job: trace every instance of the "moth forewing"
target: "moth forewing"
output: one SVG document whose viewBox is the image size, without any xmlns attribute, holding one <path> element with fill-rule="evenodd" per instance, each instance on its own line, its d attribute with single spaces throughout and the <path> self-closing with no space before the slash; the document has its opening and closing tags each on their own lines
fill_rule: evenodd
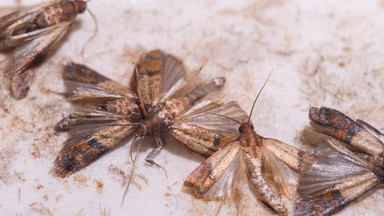
<svg viewBox="0 0 384 216">
<path fill-rule="evenodd" d="M 60 152 L 54 163 L 56 165 L 53 169 L 54 174 L 60 177 L 64 177 L 73 173 L 83 168 L 91 163 L 97 159 L 105 153 L 129 137 L 134 131 L 136 127 L 130 126 L 106 126 L 101 129 L 97 130 L 91 134 L 87 134 L 81 138 L 80 134 L 76 134 L 66 142 L 64 148 Z"/>
<path fill-rule="evenodd" d="M 117 99 L 124 98 L 128 99 L 137 104 L 138 102 L 138 98 L 136 94 L 131 90 L 112 80 L 98 73 L 90 68 L 86 66 L 74 63 L 68 63 L 64 68 L 63 78 L 64 78 L 66 87 L 69 94 L 69 99 L 74 101 L 81 100 L 109 99 Z"/>
<path fill-rule="evenodd" d="M 194 106 L 184 114 L 177 118 L 171 128 L 170 132 L 173 137 L 185 144 L 186 147 L 206 157 L 210 156 L 215 152 L 234 140 L 238 137 L 238 122 L 240 122 L 247 118 L 246 113 L 234 102 L 230 102 L 226 104 L 222 105 L 214 101 L 203 101 Z"/>
<path fill-rule="evenodd" d="M 30 70 L 34 70 L 44 59 L 68 30 L 70 25 L 78 13 L 83 13 L 86 7 L 86 1 L 78 1 L 60 0 L 41 4 L 27 9 L 23 9 L 5 16 L 0 19 L 0 50 L 4 50 L 13 49 L 9 57 L 7 65 L 6 74 L 12 78 L 11 87 L 13 96 L 17 99 L 23 98 L 27 95 L 34 73 Z"/>
<path fill-rule="evenodd" d="M 276 157 L 290 168 L 296 172 L 299 173 L 302 171 L 306 164 L 310 164 L 315 158 L 313 155 L 280 141 L 275 139 L 268 138 L 264 138 L 262 139 L 263 143 L 263 147 L 269 151 Z"/>
<path fill-rule="evenodd" d="M 239 155 L 240 146 L 237 140 L 232 142 L 222 149 L 218 150 L 217 152 L 207 159 L 197 168 L 191 173 L 185 181 L 184 185 L 192 190 L 196 196 L 202 196 L 205 198 L 216 198 L 225 194 L 231 185 L 233 177 L 233 175 L 229 174 L 225 176 L 228 178 L 221 179 L 226 172 L 233 173 L 235 166 L 235 162 Z M 214 190 L 210 191 L 212 187 L 216 186 L 216 182 L 218 186 Z"/>
<path fill-rule="evenodd" d="M 382 142 L 376 137 L 364 128 L 363 126 L 337 110 L 325 107 L 317 108 L 311 107 L 309 113 L 309 117 L 311 121 L 311 124 L 315 130 L 319 132 L 336 138 L 350 145 L 358 150 L 369 154 L 373 156 L 377 156 L 383 152 L 384 146 Z"/>
<path fill-rule="evenodd" d="M 255 187 L 256 191 L 261 197 L 261 199 L 265 202 L 278 213 L 281 215 L 287 215 L 287 210 L 283 203 L 281 199 L 280 194 L 276 193 L 267 182 L 263 173 L 262 169 L 265 158 L 264 158 L 262 153 L 260 147 L 254 145 L 249 143 L 247 143 L 245 148 L 243 143 L 242 146 L 242 154 L 245 161 L 249 177 L 250 180 Z M 245 142 L 245 139 L 241 139 L 242 142 Z"/>
<path fill-rule="evenodd" d="M 135 123 L 142 119 L 140 109 L 135 94 L 117 83 L 99 74 L 86 66 L 70 63 L 64 67 L 64 71 L 63 76 L 69 91 L 69 95 L 76 103 L 80 103 L 85 107 L 82 112 L 74 113 L 61 120 L 56 126 L 57 130 L 70 132 L 70 138 L 65 142 L 63 147 L 55 161 L 55 166 L 52 171 L 57 176 L 64 177 L 88 165 L 108 151 L 129 137 L 136 129 Z"/>
<path fill-rule="evenodd" d="M 262 169 L 264 178 L 266 178 L 267 182 L 273 189 L 276 194 L 283 194 L 286 198 L 291 198 L 296 191 L 296 187 L 298 183 L 298 176 L 296 172 L 288 166 L 271 152 L 262 146 L 261 150 L 263 159 Z"/>
</svg>

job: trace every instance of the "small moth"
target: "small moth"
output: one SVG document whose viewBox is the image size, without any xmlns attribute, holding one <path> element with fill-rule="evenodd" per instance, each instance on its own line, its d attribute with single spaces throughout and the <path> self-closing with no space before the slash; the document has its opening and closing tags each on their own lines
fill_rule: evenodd
<svg viewBox="0 0 384 216">
<path fill-rule="evenodd" d="M 322 133 L 335 138 L 345 143 L 347 147 L 334 140 L 329 139 L 330 149 L 328 145 L 319 149 L 319 158 L 304 174 L 301 180 L 298 190 L 304 197 L 298 203 L 295 210 L 296 215 L 331 215 L 339 211 L 354 200 L 358 198 L 384 181 L 384 144 L 381 140 L 383 136 L 379 131 L 363 121 L 359 120 L 355 121 L 337 110 L 325 107 L 317 108 L 312 107 L 309 112 L 309 116 L 312 126 L 317 132 Z"/>
<path fill-rule="evenodd" d="M 224 146 L 237 135 L 237 126 L 229 117 L 239 121 L 248 117 L 237 104 L 232 102 L 223 105 L 214 94 L 224 85 L 225 79 L 221 77 L 216 78 L 207 83 L 203 84 L 197 81 L 196 73 L 186 73 L 181 61 L 170 55 L 165 54 L 159 50 L 155 50 L 144 55 L 136 66 L 135 75 L 137 94 L 129 89 L 117 83 L 82 65 L 72 63 L 64 67 L 64 78 L 69 94 L 69 100 L 81 106 L 82 110 L 66 117 L 57 124 L 56 129 L 60 131 L 70 131 L 70 136 L 55 161 L 54 173 L 59 176 L 64 177 L 86 166 L 117 145 L 121 143 L 133 134 L 137 137 L 152 136 L 155 141 L 155 148 L 146 156 L 146 162 L 158 165 L 152 160 L 163 146 L 160 132 L 167 132 L 193 151 L 207 157 Z"/>
<path fill-rule="evenodd" d="M 34 77 L 35 69 L 44 59 L 66 33 L 77 14 L 82 13 L 86 10 L 86 2 L 81 0 L 56 0 L 50 2 L 44 3 L 34 6 L 16 11 L 0 18 L 0 51 L 10 51 L 10 55 L 7 62 L 6 74 L 11 78 L 11 89 L 12 95 L 17 99 L 23 99 L 27 94 Z"/>
<path fill-rule="evenodd" d="M 296 176 L 295 172 L 300 172 L 306 163 L 314 158 L 312 155 L 275 139 L 263 137 L 256 133 L 249 117 L 241 123 L 239 129 L 240 135 L 224 148 L 219 150 L 205 161 L 196 169 L 190 174 L 184 183 L 184 185 L 192 190 L 197 197 L 212 198 L 216 198 L 225 195 L 229 189 L 235 184 L 238 176 L 242 176 L 241 172 L 247 172 L 248 178 L 254 186 L 262 201 L 263 201 L 275 210 L 279 215 L 287 215 L 287 210 L 280 196 L 280 192 L 272 187 L 275 185 L 284 186 L 291 185 L 293 181 L 296 183 Z M 252 110 L 260 94 L 266 83 L 265 82 L 253 104 Z M 268 182 L 268 178 L 272 173 L 272 182 Z"/>
</svg>

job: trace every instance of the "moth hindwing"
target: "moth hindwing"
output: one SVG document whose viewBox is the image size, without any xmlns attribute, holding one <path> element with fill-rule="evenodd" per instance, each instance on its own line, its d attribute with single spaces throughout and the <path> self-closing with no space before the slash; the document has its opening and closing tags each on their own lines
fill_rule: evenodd
<svg viewBox="0 0 384 216">
<path fill-rule="evenodd" d="M 6 68 L 6 73 L 11 79 L 11 87 L 12 95 L 17 99 L 21 99 L 25 97 L 29 91 L 29 87 L 33 80 L 35 68 L 40 64 L 68 30 L 70 25 L 78 14 L 84 12 L 86 8 L 86 2 L 78 0 L 56 0 L 19 10 L 0 18 L 0 51 L 10 50 Z"/>
<path fill-rule="evenodd" d="M 207 83 L 197 83 L 195 74 L 186 74 L 182 62 L 170 55 L 165 54 L 159 50 L 155 50 L 148 53 L 141 58 L 134 71 L 137 84 L 137 89 L 136 93 L 82 65 L 72 64 L 65 67 L 64 76 L 70 101 L 77 104 L 81 110 L 66 117 L 57 124 L 56 129 L 60 131 L 70 131 L 70 136 L 55 162 L 54 172 L 59 176 L 66 176 L 88 165 L 109 150 L 134 134 L 136 138 L 148 135 L 154 136 L 156 145 L 152 152 L 147 155 L 146 160 L 151 163 L 156 163 L 152 160 L 162 147 L 161 132 L 167 132 L 191 150 L 207 157 L 224 146 L 237 135 L 237 127 L 233 119 L 240 121 L 248 117 L 234 101 L 223 105 L 214 94 L 223 86 L 225 80 L 221 77 L 216 78 Z"/>
<path fill-rule="evenodd" d="M 317 108 L 312 107 L 309 112 L 309 117 L 312 125 L 315 130 L 335 138 L 345 143 L 345 146 L 335 140 L 330 139 L 329 144 L 318 148 L 319 159 L 313 163 L 305 173 L 300 181 L 300 186 L 298 190 L 304 197 L 298 201 L 295 211 L 297 215 L 330 215 L 336 213 L 383 181 L 383 160 L 384 143 L 378 138 L 383 135 L 377 130 L 363 121 L 359 120 L 355 121 L 337 110 L 325 107 Z M 358 152 L 353 152 L 350 150 L 358 150 Z"/>
</svg>

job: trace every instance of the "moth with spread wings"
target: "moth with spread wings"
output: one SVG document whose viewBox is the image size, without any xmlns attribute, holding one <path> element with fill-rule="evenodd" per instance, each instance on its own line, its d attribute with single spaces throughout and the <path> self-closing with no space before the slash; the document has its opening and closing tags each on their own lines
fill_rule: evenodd
<svg viewBox="0 0 384 216">
<path fill-rule="evenodd" d="M 309 112 L 309 117 L 311 121 L 311 125 L 316 131 L 330 136 L 336 138 L 346 144 L 347 148 L 339 142 L 334 140 L 329 139 L 329 145 L 319 149 L 319 158 L 304 174 L 300 181 L 300 185 L 298 191 L 303 195 L 303 199 L 299 200 L 295 210 L 296 215 L 331 215 L 339 211 L 354 200 L 361 196 L 376 186 L 384 181 L 384 144 L 381 140 L 383 136 L 379 131 L 363 121 L 359 120 L 355 121 L 337 110 L 325 107 L 317 108 L 312 107 Z"/>
<path fill-rule="evenodd" d="M 248 173 L 248 178 L 253 184 L 261 200 L 267 204 L 276 211 L 279 215 L 287 215 L 287 210 L 282 200 L 278 188 L 274 187 L 276 184 L 284 189 L 289 185 L 296 185 L 296 173 L 301 171 L 305 164 L 312 160 L 314 156 L 294 147 L 272 138 L 264 138 L 256 133 L 249 119 L 241 122 L 239 129 L 240 134 L 238 138 L 234 140 L 224 148 L 219 150 L 205 161 L 191 173 L 183 185 L 189 188 L 199 197 L 209 198 L 208 199 L 221 197 L 226 195 L 230 188 L 242 187 L 244 180 L 239 178 L 245 173 Z"/>
<path fill-rule="evenodd" d="M 147 155 L 146 159 L 149 163 L 156 164 L 153 159 L 163 146 L 160 132 L 167 132 L 180 141 L 188 148 L 206 157 L 223 147 L 236 136 L 237 126 L 231 119 L 240 121 L 248 117 L 237 104 L 232 102 L 223 105 L 211 93 L 217 92 L 223 85 L 225 81 L 223 77 L 216 78 L 205 84 L 201 84 L 196 81 L 195 73 L 186 73 L 181 61 L 158 50 L 154 50 L 144 55 L 136 66 L 135 74 L 137 89 L 137 95 L 132 91 L 84 66 L 73 63 L 64 67 L 64 75 L 65 82 L 70 94 L 70 101 L 80 104 L 83 110 L 66 117 L 57 124 L 56 129 L 60 131 L 70 131 L 70 137 L 66 142 L 55 162 L 54 173 L 59 176 L 64 177 L 86 166 L 117 145 L 135 133 L 136 138 L 150 135 L 154 137 L 156 147 Z"/>
<path fill-rule="evenodd" d="M 0 51 L 11 51 L 7 63 L 6 73 L 11 79 L 11 87 L 12 95 L 17 99 L 22 99 L 28 94 L 30 84 L 33 80 L 35 68 L 39 65 L 68 30 L 70 26 L 77 14 L 82 13 L 86 10 L 86 2 L 79 0 L 69 1 L 71 0 L 56 0 L 50 2 L 44 3 L 17 11 L 0 18 Z"/>
</svg>

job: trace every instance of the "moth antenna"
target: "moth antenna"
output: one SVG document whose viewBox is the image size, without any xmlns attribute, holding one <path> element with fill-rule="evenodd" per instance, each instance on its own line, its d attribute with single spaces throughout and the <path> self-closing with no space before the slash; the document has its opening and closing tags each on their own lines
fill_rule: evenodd
<svg viewBox="0 0 384 216">
<path fill-rule="evenodd" d="M 91 37 L 89 38 L 88 39 L 84 45 L 81 51 L 81 55 L 84 62 L 85 56 L 84 58 L 84 53 L 86 48 L 90 42 L 91 41 L 95 38 L 98 32 L 98 26 L 97 24 L 98 22 L 96 17 L 88 8 L 86 9 L 91 16 L 94 21 L 95 25 L 94 31 Z M 91 1 L 92 0 L 88 0 L 87 2 Z"/>
<path fill-rule="evenodd" d="M 248 121 L 249 123 L 253 112 L 254 107 L 261 93 L 269 80 L 272 74 L 273 70 L 274 69 L 272 69 L 269 74 L 266 80 L 261 88 L 258 93 L 254 101 L 249 115 Z"/>
</svg>

